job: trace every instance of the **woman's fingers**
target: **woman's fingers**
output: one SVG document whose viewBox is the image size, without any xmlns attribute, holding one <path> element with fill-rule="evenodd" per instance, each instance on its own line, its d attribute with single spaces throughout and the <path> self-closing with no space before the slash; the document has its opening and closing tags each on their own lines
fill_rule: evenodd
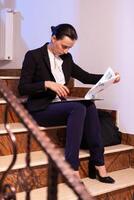
<svg viewBox="0 0 134 200">
<path fill-rule="evenodd" d="M 64 84 L 63 87 L 63 88 L 67 95 L 68 95 L 70 91 L 69 90 Z"/>
<path fill-rule="evenodd" d="M 117 72 L 115 73 L 116 77 L 114 81 L 114 83 L 118 83 L 120 80 L 120 74 Z"/>
<path fill-rule="evenodd" d="M 58 94 L 58 96 L 62 97 L 63 96 L 64 97 L 68 95 L 69 93 L 69 89 L 64 85 L 51 81 L 45 81 L 45 87 L 50 89 L 54 91 Z"/>
<path fill-rule="evenodd" d="M 69 91 L 67 87 L 62 85 L 57 85 L 56 92 L 58 95 L 58 96 L 62 97 L 63 96 L 64 97 L 68 95 L 69 93 Z"/>
</svg>

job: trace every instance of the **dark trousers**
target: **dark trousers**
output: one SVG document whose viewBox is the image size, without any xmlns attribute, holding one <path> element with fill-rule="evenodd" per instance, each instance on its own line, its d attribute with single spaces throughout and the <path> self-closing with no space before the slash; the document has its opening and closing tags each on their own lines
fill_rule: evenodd
<svg viewBox="0 0 134 200">
<path fill-rule="evenodd" d="M 78 170 L 79 164 L 79 151 L 82 138 L 87 142 L 90 153 L 90 159 L 94 164 L 99 166 L 104 165 L 104 148 L 102 142 L 100 126 L 97 110 L 94 103 L 90 101 L 84 101 L 82 102 L 67 102 L 53 103 L 48 106 L 46 110 L 42 110 L 42 111 L 32 113 L 32 115 L 37 122 L 40 126 L 48 126 L 63 125 L 67 125 L 66 136 L 65 157 L 66 159 L 71 165 L 74 170 Z"/>
</svg>

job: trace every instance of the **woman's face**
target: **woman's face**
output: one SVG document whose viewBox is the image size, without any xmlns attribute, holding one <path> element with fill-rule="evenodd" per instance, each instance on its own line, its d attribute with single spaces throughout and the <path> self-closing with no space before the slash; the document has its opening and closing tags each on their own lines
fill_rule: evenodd
<svg viewBox="0 0 134 200">
<path fill-rule="evenodd" d="M 61 39 L 59 39 L 57 40 L 55 36 L 52 36 L 51 40 L 52 42 L 53 53 L 58 56 L 65 54 L 67 54 L 70 48 L 72 48 L 75 43 L 76 40 L 73 40 L 67 36 L 65 36 Z"/>
</svg>

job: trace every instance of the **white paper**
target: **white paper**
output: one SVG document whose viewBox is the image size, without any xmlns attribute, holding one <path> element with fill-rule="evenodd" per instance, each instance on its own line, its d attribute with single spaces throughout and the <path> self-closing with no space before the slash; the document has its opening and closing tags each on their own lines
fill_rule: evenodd
<svg viewBox="0 0 134 200">
<path fill-rule="evenodd" d="M 96 98 L 96 94 L 102 91 L 108 87 L 113 83 L 115 79 L 118 75 L 116 76 L 114 72 L 111 68 L 110 66 L 106 71 L 101 79 L 87 92 L 85 96 L 85 99 L 92 99 Z"/>
<path fill-rule="evenodd" d="M 104 74 L 100 80 L 90 89 L 89 90 L 86 94 L 85 97 L 65 97 L 67 98 L 63 100 L 62 101 L 59 97 L 54 99 L 52 102 L 53 103 L 59 102 L 64 101 L 62 102 L 69 101 L 75 101 L 90 100 L 101 100 L 103 99 L 98 99 L 97 97 L 97 93 L 101 92 L 102 91 L 112 84 L 113 84 L 113 83 L 115 79 L 118 75 L 116 76 L 113 70 L 109 67 Z"/>
</svg>

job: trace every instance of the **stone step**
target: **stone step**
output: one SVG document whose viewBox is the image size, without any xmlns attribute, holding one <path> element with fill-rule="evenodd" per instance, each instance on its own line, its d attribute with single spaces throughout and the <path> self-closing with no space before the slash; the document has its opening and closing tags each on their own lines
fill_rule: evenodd
<svg viewBox="0 0 134 200">
<path fill-rule="evenodd" d="M 109 175 L 113 177 L 116 181 L 114 184 L 108 184 L 102 183 L 96 180 L 93 180 L 88 178 L 84 178 L 83 181 L 87 189 L 90 193 L 92 196 L 96 197 L 97 200 L 104 200 L 104 199 L 108 200 L 112 199 L 117 200 L 126 200 L 124 199 L 131 200 L 129 199 L 133 200 L 133 196 L 134 197 L 132 192 L 134 192 L 134 169 L 132 168 L 128 168 L 126 169 L 120 170 L 109 173 Z M 62 183 L 58 185 L 58 200 L 76 200 L 78 199 L 71 189 L 66 185 L 66 184 Z M 31 200 L 42 200 L 47 199 L 47 187 L 43 188 L 37 189 L 31 191 Z M 24 200 L 25 198 L 25 193 L 23 192 L 17 194 L 17 200 Z"/>
<path fill-rule="evenodd" d="M 31 152 L 31 165 L 32 167 L 35 166 L 47 165 L 48 164 L 48 160 L 46 154 L 42 151 L 34 151 L 36 152 Z M 134 150 L 134 147 L 129 145 L 119 144 L 120 145 L 115 145 L 107 147 L 105 147 L 105 155 L 116 153 L 130 151 L 130 150 Z M 15 164 L 13 168 L 14 169 L 21 169 L 26 167 L 25 161 L 26 153 L 22 153 L 17 155 L 17 159 Z M 9 165 L 12 159 L 12 155 L 7 155 L 9 156 L 0 156 L 0 172 L 2 172 L 6 170 L 8 165 Z M 89 158 L 90 154 L 89 154 L 88 150 L 80 150 L 79 159 Z M 64 151 L 61 147 L 61 152 L 64 153 Z"/>
<path fill-rule="evenodd" d="M 18 91 L 18 85 L 20 77 L 18 76 L 0 76 L 0 80 L 1 78 L 7 85 L 10 90 L 17 96 L 19 96 Z M 0 93 L 0 98 L 2 96 Z"/>
<path fill-rule="evenodd" d="M 23 191 L 25 190 L 25 186 L 28 180 L 30 179 L 29 184 L 31 184 L 32 189 L 43 187 L 47 186 L 48 166 L 47 168 L 48 164 L 47 156 L 42 151 L 38 151 L 36 152 L 32 152 L 31 155 L 31 168 L 26 168 L 25 159 L 26 155 L 25 153 L 19 154 L 16 163 L 14 167 L 9 173 L 5 181 L 6 183 L 11 184 L 15 187 L 17 192 Z M 123 169 L 130 167 L 130 162 L 131 152 L 133 151 L 134 147 L 132 146 L 120 144 L 121 145 L 117 145 L 105 148 L 105 161 L 106 167 L 108 172 L 115 171 Z M 80 156 L 79 154 L 80 162 L 80 166 L 79 170 L 82 178 L 88 177 L 88 165 L 89 155 L 88 151 L 82 150 L 80 150 Z M 9 164 L 10 164 L 12 157 L 11 155 L 7 156 L 0 156 L 0 177 L 6 169 Z M 59 183 L 64 182 L 62 177 L 60 175 L 59 178 Z M 62 152 L 64 152 L 62 148 Z M 32 177 L 31 175 L 32 172 Z"/>
<path fill-rule="evenodd" d="M 18 133 L 27 132 L 27 128 L 25 128 L 25 126 L 21 123 L 17 122 L 19 123 L 8 123 L 9 128 L 10 128 L 13 133 Z M 64 128 L 67 126 L 62 125 L 64 126 L 60 126 L 46 127 L 40 127 L 39 126 L 40 130 L 50 130 Z M 7 134 L 7 132 L 4 126 L 4 124 L 0 124 L 0 136 L 4 134 Z"/>
<path fill-rule="evenodd" d="M 11 131 L 15 134 L 18 153 L 22 153 L 26 152 L 26 148 L 28 132 L 27 130 L 22 123 L 17 122 L 15 123 L 8 123 L 9 126 Z M 64 133 L 65 131 L 66 126 L 55 126 L 53 127 L 40 127 L 40 130 L 45 131 L 45 132 L 51 139 L 54 143 L 60 147 L 61 147 L 65 146 L 62 144 L 64 143 L 63 139 L 65 135 Z M 12 145 L 9 137 L 6 130 L 5 129 L 4 124 L 0 124 L 0 156 L 8 155 L 12 154 Z M 40 147 L 34 138 L 31 135 L 31 151 L 37 151 L 41 149 Z"/>
<path fill-rule="evenodd" d="M 21 78 L 18 76 L 0 76 L 0 79 L 5 80 L 15 80 L 13 81 L 18 80 Z"/>
<path fill-rule="evenodd" d="M 17 77 L 15 76 L 20 76 L 21 70 L 21 68 L 13 68 L 11 69 L 0 69 L 0 77 L 5 76 L 9 76 L 9 74 L 11 78 L 13 76 Z"/>
<path fill-rule="evenodd" d="M 8 109 L 8 122 L 10 123 L 19 122 L 20 120 L 13 110 L 12 109 L 10 106 Z M 0 98 L 0 123 L 1 125 L 4 121 L 4 116 L 5 108 L 7 104 L 7 102 L 2 98 Z M 27 98 L 26 97 L 22 97 L 20 98 L 19 98 L 22 103 L 24 103 L 25 102 Z"/>
<path fill-rule="evenodd" d="M 7 104 L 6 103 L 6 99 L 5 101 L 3 98 L 0 98 L 0 106 L 3 105 Z M 18 99 L 20 99 L 22 103 L 26 101 L 27 98 L 25 97 L 21 97 Z"/>
</svg>

